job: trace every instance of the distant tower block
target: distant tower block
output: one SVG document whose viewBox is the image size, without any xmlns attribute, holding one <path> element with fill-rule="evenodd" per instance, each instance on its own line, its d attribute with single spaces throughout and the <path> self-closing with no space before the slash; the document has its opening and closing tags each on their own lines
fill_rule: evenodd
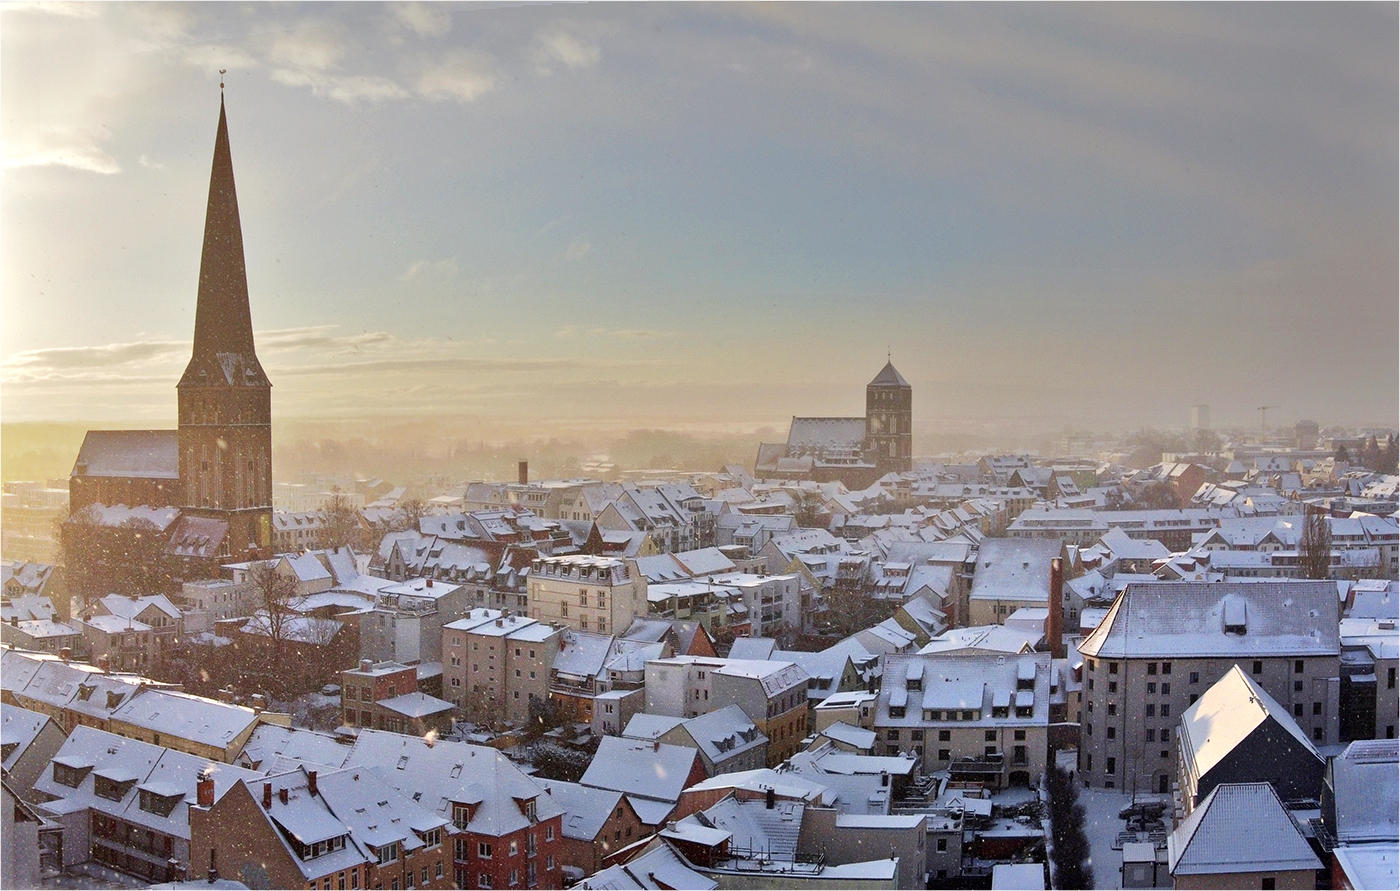
<svg viewBox="0 0 1400 891">
<path fill-rule="evenodd" d="M 1210 406 L 1206 404 L 1193 405 L 1191 412 L 1191 426 L 1193 430 L 1207 430 L 1211 429 L 1210 420 Z"/>
<path fill-rule="evenodd" d="M 1294 430 L 1297 449 L 1310 450 L 1316 448 L 1319 435 L 1319 427 L 1318 422 L 1306 419 L 1297 421 Z"/>
<path fill-rule="evenodd" d="M 888 361 L 879 374 L 867 385 L 866 422 L 866 446 L 873 455 L 878 474 L 882 476 L 891 472 L 909 472 L 912 468 L 912 387 Z"/>
</svg>

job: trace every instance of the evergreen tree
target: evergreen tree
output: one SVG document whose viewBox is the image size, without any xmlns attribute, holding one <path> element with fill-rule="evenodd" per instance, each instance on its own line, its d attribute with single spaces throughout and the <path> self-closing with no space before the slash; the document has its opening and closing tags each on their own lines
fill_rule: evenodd
<svg viewBox="0 0 1400 891">
<path fill-rule="evenodd" d="M 1053 849 L 1051 858 L 1053 867 L 1053 886 L 1057 889 L 1090 889 L 1094 887 L 1092 868 L 1089 863 L 1091 851 L 1085 831 L 1086 809 L 1078 800 L 1079 790 L 1070 771 L 1053 767 L 1046 776 L 1050 800 L 1050 814 Z"/>
</svg>

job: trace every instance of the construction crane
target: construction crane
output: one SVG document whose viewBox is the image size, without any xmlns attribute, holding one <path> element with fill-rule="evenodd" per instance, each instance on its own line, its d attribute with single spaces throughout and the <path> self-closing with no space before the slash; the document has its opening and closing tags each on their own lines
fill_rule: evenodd
<svg viewBox="0 0 1400 891">
<path fill-rule="evenodd" d="M 1261 414 L 1261 436 L 1266 436 L 1267 430 L 1267 426 L 1266 422 L 1268 410 L 1280 407 L 1276 405 L 1265 405 L 1257 407 Z"/>
</svg>

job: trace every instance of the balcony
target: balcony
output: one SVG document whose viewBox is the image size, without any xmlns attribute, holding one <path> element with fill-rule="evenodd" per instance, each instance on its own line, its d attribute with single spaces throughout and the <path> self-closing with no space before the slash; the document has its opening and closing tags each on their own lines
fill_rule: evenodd
<svg viewBox="0 0 1400 891">
<path fill-rule="evenodd" d="M 953 777 L 983 777 L 1000 775 L 1003 769 L 1005 758 L 1001 752 L 990 754 L 978 758 L 956 759 L 951 762 L 949 767 L 950 773 Z"/>
</svg>

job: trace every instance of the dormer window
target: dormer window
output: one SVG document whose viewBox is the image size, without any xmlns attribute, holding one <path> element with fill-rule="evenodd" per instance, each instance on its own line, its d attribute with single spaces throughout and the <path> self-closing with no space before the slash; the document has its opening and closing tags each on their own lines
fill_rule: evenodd
<svg viewBox="0 0 1400 891">
<path fill-rule="evenodd" d="M 177 804 L 184 798 L 183 794 L 161 795 L 154 791 L 142 788 L 139 793 L 139 806 L 141 810 L 164 817 L 169 816 Z"/>
<path fill-rule="evenodd" d="M 92 769 L 92 765 L 82 766 L 68 765 L 55 760 L 53 764 L 53 774 L 55 782 L 70 788 L 77 788 Z"/>
<path fill-rule="evenodd" d="M 94 789 L 94 794 L 101 798 L 112 801 L 121 801 L 134 784 L 136 780 L 120 780 L 100 775 L 95 776 Z"/>
</svg>

